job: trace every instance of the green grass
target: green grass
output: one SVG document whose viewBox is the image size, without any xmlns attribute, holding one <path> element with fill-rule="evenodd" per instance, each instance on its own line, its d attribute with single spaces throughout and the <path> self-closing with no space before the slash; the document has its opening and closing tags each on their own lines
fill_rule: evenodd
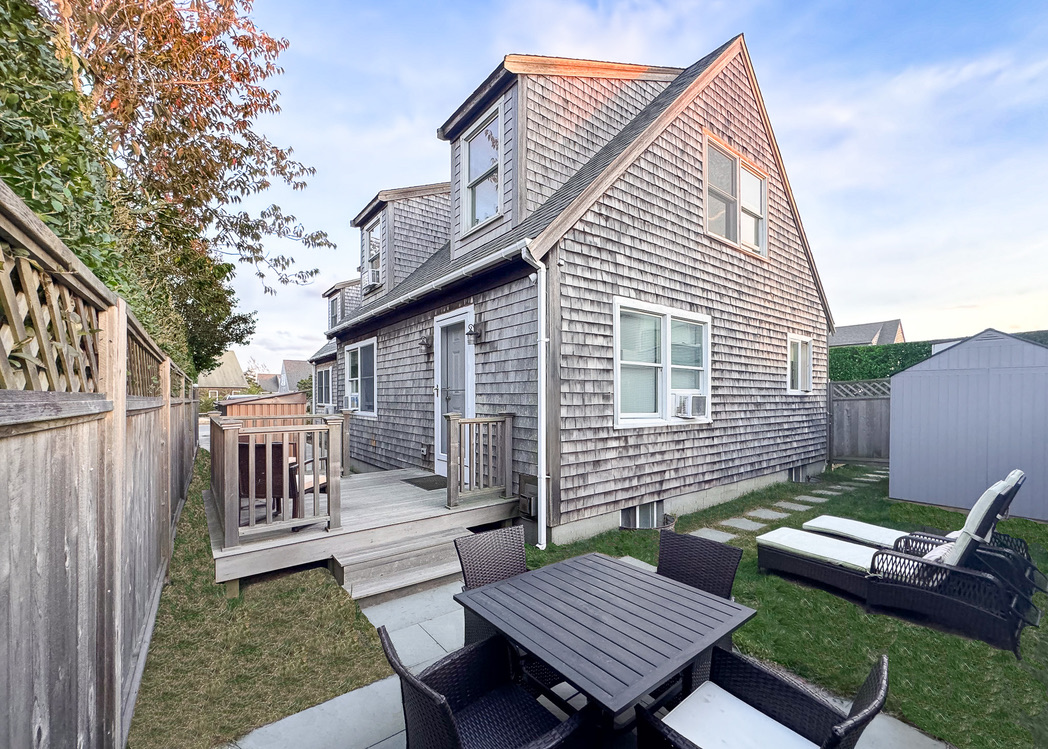
<svg viewBox="0 0 1048 749">
<path fill-rule="evenodd" d="M 210 467 L 209 454 L 201 450 L 195 468 L 195 475 L 180 522 L 171 567 L 171 583 L 164 589 L 128 743 L 131 749 L 209 748 L 237 738 L 251 730 L 377 680 L 391 673 L 382 653 L 375 630 L 325 568 L 254 578 L 242 588 L 241 598 L 227 602 L 223 586 L 214 584 L 214 568 L 202 502 L 202 489 L 207 485 Z"/>
<path fill-rule="evenodd" d="M 1038 629 L 1026 628 L 1022 639 L 1023 663 L 1010 654 L 977 642 L 881 614 L 866 614 L 862 608 L 833 594 L 758 572 L 754 533 L 741 533 L 731 541 L 745 551 L 734 585 L 735 599 L 758 610 L 758 614 L 735 635 L 735 643 L 743 652 L 775 662 L 802 677 L 840 695 L 850 696 L 857 689 L 877 653 L 889 653 L 891 679 L 888 712 L 960 748 L 1032 747 L 1031 729 L 1043 736 L 1048 723 L 1045 687 L 1048 663 L 1048 639 Z M 820 514 L 834 514 L 908 530 L 927 528 L 957 529 L 965 522 L 963 513 L 885 499 L 886 481 L 839 496 L 810 510 L 794 512 L 785 520 L 767 525 L 767 529 L 781 525 L 796 526 Z M 656 531 L 612 531 L 588 540 L 540 551 L 529 547 L 527 560 L 532 568 L 593 550 L 615 556 L 630 555 L 654 564 L 659 553 Z M 704 511 L 678 518 L 677 531 L 686 532 L 818 488 L 793 484 L 778 484 Z M 1043 547 L 1048 546 L 1048 526 L 1021 519 L 1002 522 L 999 529 Z M 833 479 L 855 476 L 862 471 L 849 467 L 835 472 Z M 1039 596 L 1040 607 L 1045 608 L 1045 596 Z M 1046 569 L 1044 556 L 1037 561 Z"/>
</svg>

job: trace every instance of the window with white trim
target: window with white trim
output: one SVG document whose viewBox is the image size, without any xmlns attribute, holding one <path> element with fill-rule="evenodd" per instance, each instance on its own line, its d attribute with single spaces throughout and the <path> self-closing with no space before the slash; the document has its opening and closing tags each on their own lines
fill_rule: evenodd
<svg viewBox="0 0 1048 749">
<path fill-rule="evenodd" d="M 361 415 L 377 416 L 376 395 L 376 338 L 345 347 L 346 395 L 346 408 Z"/>
<path fill-rule="evenodd" d="M 318 369 L 314 378 L 314 408 L 320 405 L 328 405 L 332 404 L 331 380 L 331 368 Z"/>
<path fill-rule="evenodd" d="M 366 227 L 364 234 L 364 251 L 363 274 L 362 285 L 365 290 L 381 285 L 381 236 L 382 220 L 380 215 L 374 222 Z"/>
<path fill-rule="evenodd" d="M 812 392 L 812 339 L 795 335 L 789 333 L 788 338 L 787 388 L 788 394 L 806 394 Z"/>
<path fill-rule="evenodd" d="M 337 295 L 329 299 L 329 323 L 328 328 L 334 328 L 338 321 L 338 312 L 339 296 Z"/>
<path fill-rule="evenodd" d="M 706 232 L 761 255 L 767 255 L 767 178 L 755 168 L 747 165 L 739 155 L 713 141 L 711 137 L 707 136 L 705 189 L 706 195 Z"/>
<path fill-rule="evenodd" d="M 497 106 L 469 133 L 462 139 L 463 209 L 463 229 L 468 230 L 493 218 L 500 213 L 501 134 L 501 112 Z"/>
<path fill-rule="evenodd" d="M 669 423 L 706 422 L 710 421 L 710 368 L 709 364 L 710 320 L 707 316 L 617 297 L 614 304 L 615 370 L 615 426 L 637 426 Z"/>
</svg>

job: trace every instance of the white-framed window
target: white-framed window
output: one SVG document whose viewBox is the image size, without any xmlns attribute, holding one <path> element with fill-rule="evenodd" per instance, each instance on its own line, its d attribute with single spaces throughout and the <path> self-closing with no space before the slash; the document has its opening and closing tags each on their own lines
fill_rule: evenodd
<svg viewBox="0 0 1048 749">
<path fill-rule="evenodd" d="M 653 529 L 661 526 L 664 513 L 662 499 L 620 510 L 620 527 L 636 529 Z"/>
<path fill-rule="evenodd" d="M 318 406 L 332 404 L 331 375 L 331 368 L 325 368 L 316 370 L 314 381 L 314 409 Z"/>
<path fill-rule="evenodd" d="M 497 217 L 501 212 L 502 132 L 502 114 L 500 106 L 496 106 L 484 115 L 473 129 L 466 133 L 462 139 L 462 198 L 463 230 L 468 231 Z"/>
<path fill-rule="evenodd" d="M 364 416 L 377 416 L 376 377 L 376 358 L 377 338 L 372 338 L 348 346 L 344 349 L 346 380 L 346 408 Z"/>
<path fill-rule="evenodd" d="M 709 316 L 618 297 L 614 299 L 614 344 L 615 348 L 614 393 L 616 427 L 647 426 L 675 423 L 708 423 L 710 419 L 710 320 Z"/>
<path fill-rule="evenodd" d="M 339 300 L 340 296 L 337 295 L 329 299 L 329 328 L 333 328 L 337 324 L 339 315 Z"/>
<path fill-rule="evenodd" d="M 788 334 L 787 381 L 787 394 L 806 394 L 812 392 L 812 338 Z"/>
<path fill-rule="evenodd" d="M 363 264 L 363 274 L 362 285 L 365 290 L 381 285 L 381 256 L 382 234 L 382 219 L 381 215 L 364 229 L 364 240 L 363 247 L 364 251 Z"/>
<path fill-rule="evenodd" d="M 216 390 L 209 390 L 208 393 L 208 397 L 213 399 L 218 397 L 218 391 Z"/>
<path fill-rule="evenodd" d="M 767 175 L 739 154 L 706 132 L 705 191 L 706 232 L 739 247 L 762 256 L 767 256 Z"/>
</svg>

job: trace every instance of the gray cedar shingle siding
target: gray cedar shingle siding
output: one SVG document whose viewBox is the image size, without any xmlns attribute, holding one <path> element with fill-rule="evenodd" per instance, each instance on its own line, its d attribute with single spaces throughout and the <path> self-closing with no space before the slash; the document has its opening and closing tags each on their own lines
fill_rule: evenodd
<svg viewBox="0 0 1048 749">
<path fill-rule="evenodd" d="M 559 358 L 562 467 L 558 492 L 561 522 L 568 522 L 646 502 L 736 481 L 823 459 L 826 451 L 826 319 L 744 67 L 737 57 L 564 237 L 550 263 L 561 261 L 561 348 Z M 711 315 L 712 424 L 613 429 L 613 305 L 615 294 Z M 769 260 L 748 256 L 702 233 L 701 178 L 701 129 L 704 124 L 769 172 Z M 787 397 L 785 389 L 788 332 L 813 337 L 813 394 Z"/>
<path fill-rule="evenodd" d="M 450 218 L 450 197 L 447 193 L 390 201 L 387 215 L 391 216 L 393 253 L 390 259 L 393 284 L 399 284 L 449 240 Z"/>
<path fill-rule="evenodd" d="M 541 205 L 666 87 L 667 82 L 557 76 L 527 76 L 520 77 L 526 102 L 526 115 L 523 119 L 525 153 L 521 218 L 525 217 Z"/>
<path fill-rule="evenodd" d="M 433 335 L 433 317 L 473 304 L 476 321 L 483 327 L 483 340 L 475 344 L 476 384 L 476 412 L 480 417 L 507 411 L 514 412 L 514 471 L 535 474 L 537 400 L 535 346 L 537 329 L 536 292 L 533 282 L 526 278 L 447 304 L 381 328 L 377 334 L 378 382 L 378 418 L 350 417 L 350 453 L 353 459 L 381 468 L 418 467 L 433 469 L 434 421 L 434 354 L 424 352 L 418 342 L 423 335 Z M 340 345 L 338 372 L 344 373 L 344 350 Z M 340 399 L 346 389 L 343 373 L 337 386 Z M 423 444 L 427 447 L 427 459 L 420 457 Z M 365 340 L 374 334 L 369 333 L 358 340 Z"/>
</svg>

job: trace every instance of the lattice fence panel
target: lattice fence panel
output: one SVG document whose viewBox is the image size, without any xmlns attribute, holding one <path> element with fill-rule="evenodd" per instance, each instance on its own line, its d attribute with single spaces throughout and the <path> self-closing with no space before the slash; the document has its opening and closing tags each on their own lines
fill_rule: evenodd
<svg viewBox="0 0 1048 749">
<path fill-rule="evenodd" d="M 127 394 L 134 396 L 161 396 L 160 371 L 161 361 L 134 336 L 129 334 L 127 352 Z"/>
<path fill-rule="evenodd" d="M 843 382 L 831 382 L 832 397 L 837 400 L 853 398 L 863 398 L 890 397 L 890 379 Z"/>
<path fill-rule="evenodd" d="M 40 269 L 6 243 L 0 241 L 0 389 L 69 392 L 97 392 L 98 310 L 75 294 L 57 278 Z"/>
</svg>

